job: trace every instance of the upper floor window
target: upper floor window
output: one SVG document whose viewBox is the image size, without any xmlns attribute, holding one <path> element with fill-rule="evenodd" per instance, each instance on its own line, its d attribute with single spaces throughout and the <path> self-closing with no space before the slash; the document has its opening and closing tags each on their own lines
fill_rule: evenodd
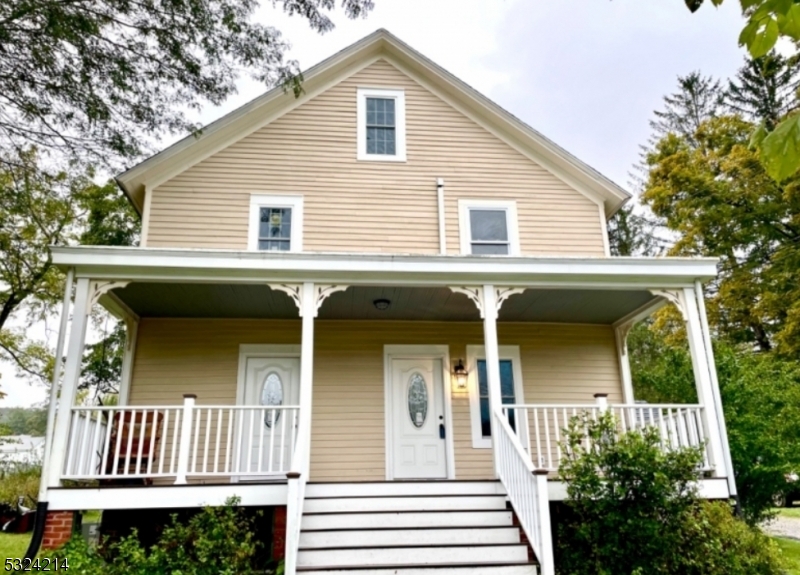
<svg viewBox="0 0 800 575">
<path fill-rule="evenodd" d="M 251 194 L 248 249 L 262 251 L 302 251 L 303 200 L 301 196 L 278 196 Z"/>
<path fill-rule="evenodd" d="M 461 253 L 477 255 L 519 255 L 519 246 L 516 203 L 511 201 L 477 200 L 459 200 L 460 233 Z"/>
<path fill-rule="evenodd" d="M 362 160 L 385 161 L 406 161 L 405 131 L 405 95 L 403 90 L 359 88 L 357 92 L 357 142 L 358 148 L 357 159 Z"/>
</svg>

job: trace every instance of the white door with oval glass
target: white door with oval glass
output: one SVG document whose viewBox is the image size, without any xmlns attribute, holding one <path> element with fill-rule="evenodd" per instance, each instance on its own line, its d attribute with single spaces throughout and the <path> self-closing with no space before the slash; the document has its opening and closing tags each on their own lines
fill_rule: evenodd
<svg viewBox="0 0 800 575">
<path fill-rule="evenodd" d="M 300 359 L 296 357 L 247 357 L 245 363 L 243 408 L 239 411 L 236 423 L 240 447 L 234 467 L 241 474 L 240 479 L 284 474 L 288 468 L 297 430 L 298 411 L 290 406 L 297 406 L 299 401 Z"/>
<path fill-rule="evenodd" d="M 447 473 L 445 408 L 442 375 L 442 360 L 433 358 L 407 359 L 393 358 L 391 367 L 392 413 L 392 447 L 393 478 L 398 479 L 447 479 Z"/>
</svg>

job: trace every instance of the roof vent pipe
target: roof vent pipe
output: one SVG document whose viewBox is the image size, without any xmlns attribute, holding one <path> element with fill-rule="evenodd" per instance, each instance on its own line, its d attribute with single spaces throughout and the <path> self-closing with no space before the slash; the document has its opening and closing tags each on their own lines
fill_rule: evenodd
<svg viewBox="0 0 800 575">
<path fill-rule="evenodd" d="M 437 190 L 438 210 L 439 234 L 440 254 L 446 255 L 447 251 L 446 244 L 445 219 L 444 194 L 444 182 L 443 178 L 437 178 Z"/>
</svg>

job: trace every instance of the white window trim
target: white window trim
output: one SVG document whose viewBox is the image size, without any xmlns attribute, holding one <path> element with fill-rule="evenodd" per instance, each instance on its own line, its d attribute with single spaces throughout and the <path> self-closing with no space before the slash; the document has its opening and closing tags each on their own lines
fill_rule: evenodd
<svg viewBox="0 0 800 575">
<path fill-rule="evenodd" d="M 459 216 L 460 249 L 462 255 L 470 255 L 472 241 L 470 219 L 470 209 L 478 209 L 501 210 L 506 212 L 507 226 L 509 245 L 509 256 L 515 256 L 520 255 L 518 220 L 518 213 L 515 201 L 470 199 L 462 199 L 458 200 Z"/>
<path fill-rule="evenodd" d="M 478 370 L 477 366 L 478 360 L 486 360 L 485 347 L 480 345 L 467 345 L 467 351 L 468 388 L 470 405 L 472 439 L 473 449 L 492 449 L 492 439 L 483 437 L 481 425 L 479 388 L 478 381 Z M 522 370 L 519 346 L 498 346 L 499 360 L 511 360 L 515 389 L 515 400 L 517 404 L 524 404 L 524 387 L 522 377 Z"/>
<path fill-rule="evenodd" d="M 250 194 L 250 207 L 248 241 L 248 251 L 258 251 L 259 219 L 261 207 L 280 208 L 292 208 L 292 222 L 289 252 L 303 252 L 303 196 Z"/>
<path fill-rule="evenodd" d="M 406 162 L 406 128 L 405 93 L 403 89 L 397 89 L 357 88 L 357 160 L 365 161 Z M 385 98 L 392 98 L 396 100 L 395 107 L 395 119 L 396 155 L 374 154 L 367 154 L 366 115 L 366 101 L 368 97 Z"/>
</svg>

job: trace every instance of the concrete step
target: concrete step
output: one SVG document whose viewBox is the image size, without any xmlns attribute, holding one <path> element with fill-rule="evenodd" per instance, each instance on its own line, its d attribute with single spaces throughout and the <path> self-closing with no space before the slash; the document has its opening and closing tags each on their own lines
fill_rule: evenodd
<svg viewBox="0 0 800 575">
<path fill-rule="evenodd" d="M 458 510 L 489 510 L 506 508 L 506 498 L 502 495 L 474 495 L 470 496 L 428 496 L 416 497 L 412 496 L 400 497 L 393 496 L 387 497 L 352 497 L 309 499 L 305 500 L 303 509 L 304 513 L 370 512 L 393 511 L 435 511 Z"/>
<path fill-rule="evenodd" d="M 327 549 L 301 549 L 298 555 L 298 566 L 324 568 L 345 567 L 396 568 L 404 566 L 449 566 L 468 565 L 472 566 L 498 564 L 523 563 L 528 561 L 528 549 L 526 545 L 517 544 L 507 545 L 463 545 L 432 547 L 418 547 L 345 548 Z"/>
<path fill-rule="evenodd" d="M 329 483 L 307 483 L 305 494 L 307 498 L 386 496 L 467 495 L 491 495 L 506 494 L 500 481 L 398 481 L 388 482 Z"/>
<path fill-rule="evenodd" d="M 512 512 L 504 509 L 500 510 L 444 511 L 433 513 L 416 511 L 412 512 L 389 512 L 322 514 L 307 514 L 302 517 L 302 531 L 341 529 L 373 529 L 390 527 L 398 529 L 402 528 L 419 529 L 441 527 L 485 527 L 508 526 L 513 525 Z"/>
</svg>

